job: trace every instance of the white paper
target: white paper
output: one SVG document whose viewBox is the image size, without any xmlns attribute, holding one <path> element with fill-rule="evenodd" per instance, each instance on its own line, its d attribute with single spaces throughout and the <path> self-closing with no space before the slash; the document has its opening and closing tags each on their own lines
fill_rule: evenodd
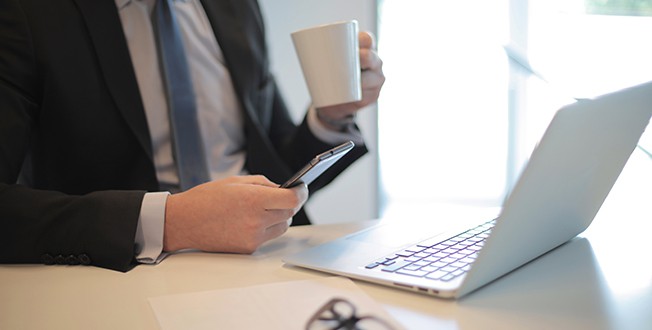
<svg viewBox="0 0 652 330">
<path fill-rule="evenodd" d="M 188 293 L 149 298 L 150 304 L 161 328 L 166 330 L 183 329 L 304 329 L 307 321 L 320 307 L 334 297 L 346 298 L 356 306 L 358 315 L 373 315 L 383 319 L 398 329 L 403 329 L 379 304 L 368 296 L 349 279 L 340 277 L 331 277 L 323 279 L 285 282 L 239 288 Z"/>
</svg>

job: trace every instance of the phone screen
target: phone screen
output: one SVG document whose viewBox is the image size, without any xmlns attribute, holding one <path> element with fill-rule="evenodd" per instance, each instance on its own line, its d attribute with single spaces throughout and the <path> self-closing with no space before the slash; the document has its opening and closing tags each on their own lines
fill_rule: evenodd
<svg viewBox="0 0 652 330">
<path fill-rule="evenodd" d="M 352 141 L 348 141 L 316 156 L 307 164 L 287 181 L 281 185 L 281 188 L 290 188 L 302 183 L 309 184 L 340 159 L 356 145 Z"/>
</svg>

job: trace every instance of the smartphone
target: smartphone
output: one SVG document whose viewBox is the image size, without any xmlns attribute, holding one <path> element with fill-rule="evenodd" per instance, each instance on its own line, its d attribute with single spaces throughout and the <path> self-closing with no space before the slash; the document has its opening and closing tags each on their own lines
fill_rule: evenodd
<svg viewBox="0 0 652 330">
<path fill-rule="evenodd" d="M 309 184 L 335 163 L 351 150 L 355 145 L 352 141 L 348 141 L 327 151 L 315 156 L 312 160 L 296 173 L 287 181 L 281 185 L 281 188 L 290 188 L 302 183 Z"/>
</svg>

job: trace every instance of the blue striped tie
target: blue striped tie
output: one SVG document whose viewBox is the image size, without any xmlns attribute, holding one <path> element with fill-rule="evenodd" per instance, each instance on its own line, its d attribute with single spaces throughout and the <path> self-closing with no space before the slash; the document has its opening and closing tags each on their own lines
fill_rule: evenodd
<svg viewBox="0 0 652 330">
<path fill-rule="evenodd" d="M 173 150 L 178 170 L 181 190 L 186 190 L 210 180 L 197 117 L 197 111 L 194 91 L 182 40 L 175 14 L 171 8 L 170 0 L 157 0 L 154 9 L 153 18 L 159 54 L 159 59 L 163 73 L 164 81 L 166 88 L 169 111 Z"/>
</svg>

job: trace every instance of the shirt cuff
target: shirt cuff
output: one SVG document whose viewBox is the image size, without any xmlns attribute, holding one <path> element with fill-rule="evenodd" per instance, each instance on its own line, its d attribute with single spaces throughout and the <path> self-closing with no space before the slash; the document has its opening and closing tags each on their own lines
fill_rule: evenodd
<svg viewBox="0 0 652 330">
<path fill-rule="evenodd" d="M 163 252 L 163 240 L 165 220 L 165 210 L 167 198 L 170 194 L 169 192 L 154 192 L 145 194 L 142 202 L 135 240 L 136 252 L 136 260 L 141 263 L 150 264 L 156 264 L 163 260 L 168 254 Z"/>
<path fill-rule="evenodd" d="M 333 145 L 343 143 L 347 141 L 352 141 L 357 145 L 364 145 L 364 140 L 362 135 L 355 125 L 350 125 L 349 129 L 342 132 L 340 131 L 334 131 L 329 129 L 324 125 L 320 121 L 317 117 L 317 111 L 313 106 L 308 110 L 307 119 L 308 126 L 311 131 L 317 138 L 325 143 Z"/>
</svg>

